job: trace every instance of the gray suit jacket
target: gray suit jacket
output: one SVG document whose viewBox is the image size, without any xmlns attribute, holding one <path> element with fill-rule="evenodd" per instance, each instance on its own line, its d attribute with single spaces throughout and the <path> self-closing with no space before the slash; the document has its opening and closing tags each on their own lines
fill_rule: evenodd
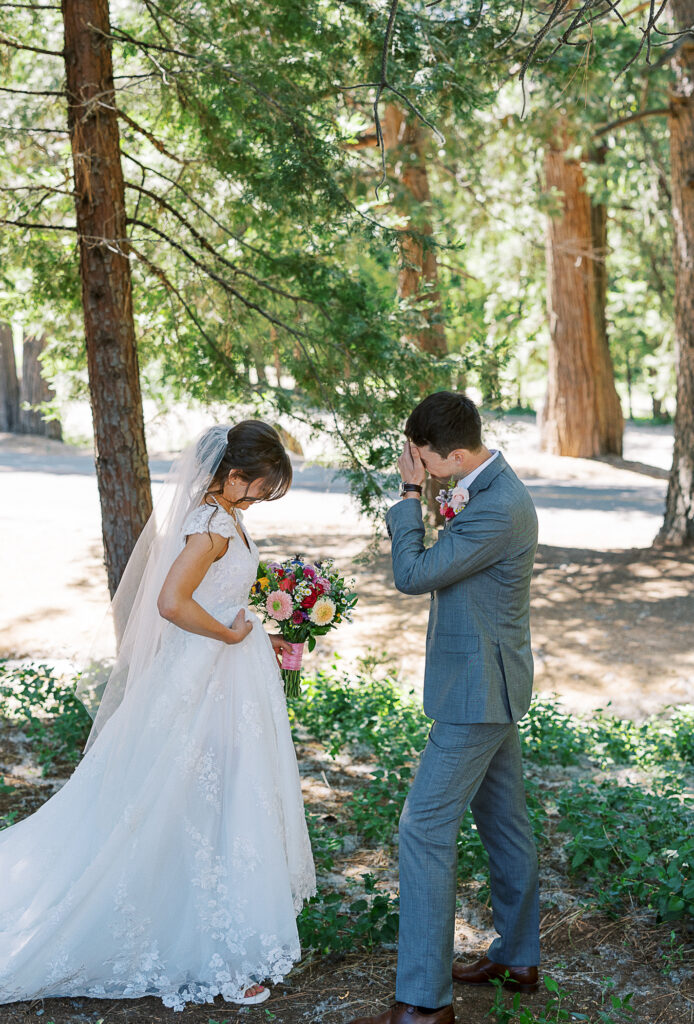
<svg viewBox="0 0 694 1024">
<path fill-rule="evenodd" d="M 497 722 L 518 721 L 527 712 L 531 697 L 533 674 L 529 621 L 529 591 L 537 542 L 537 516 L 529 493 L 501 454 L 471 482 L 469 504 L 440 530 L 437 542 L 428 549 L 423 545 L 424 530 L 420 501 L 404 499 L 388 510 L 386 521 L 392 541 L 393 570 L 396 588 L 407 595 L 433 592 L 427 633 L 424 690 L 424 711 L 429 718 L 448 723 Z"/>
</svg>

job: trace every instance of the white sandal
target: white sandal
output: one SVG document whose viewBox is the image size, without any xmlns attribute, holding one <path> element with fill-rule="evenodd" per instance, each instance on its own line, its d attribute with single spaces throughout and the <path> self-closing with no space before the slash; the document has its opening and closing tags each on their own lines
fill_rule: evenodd
<svg viewBox="0 0 694 1024">
<path fill-rule="evenodd" d="M 271 996 L 271 990 L 263 985 L 262 991 L 253 996 L 245 996 L 241 999 L 231 999 L 229 1001 L 238 1005 L 256 1005 L 264 1002 Z M 252 984 L 249 988 L 254 988 Z"/>
</svg>

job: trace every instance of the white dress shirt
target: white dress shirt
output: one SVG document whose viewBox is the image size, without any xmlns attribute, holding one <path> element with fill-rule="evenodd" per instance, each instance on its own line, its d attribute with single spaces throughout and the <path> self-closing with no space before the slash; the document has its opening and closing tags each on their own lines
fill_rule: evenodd
<svg viewBox="0 0 694 1024">
<path fill-rule="evenodd" d="M 499 454 L 498 450 L 490 449 L 492 453 L 488 459 L 466 476 L 457 481 L 456 486 L 461 486 L 468 489 L 475 478 L 488 466 L 496 459 Z"/>
</svg>

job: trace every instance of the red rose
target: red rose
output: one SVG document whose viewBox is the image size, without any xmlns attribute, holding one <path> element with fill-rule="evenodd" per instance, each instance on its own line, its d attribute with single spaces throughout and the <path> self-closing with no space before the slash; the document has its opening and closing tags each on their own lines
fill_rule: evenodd
<svg viewBox="0 0 694 1024">
<path fill-rule="evenodd" d="M 302 600 L 301 604 L 302 608 L 311 609 L 315 604 L 317 600 L 320 595 L 316 590 L 312 590 L 310 594 Z"/>
<path fill-rule="evenodd" d="M 290 592 L 294 590 L 296 582 L 295 578 L 292 574 L 288 574 L 287 576 L 280 580 L 279 585 L 279 589 L 285 591 Z"/>
<path fill-rule="evenodd" d="M 442 511 L 443 516 L 447 519 L 451 519 L 454 517 L 455 513 L 453 508 L 449 506 L 445 506 Z"/>
</svg>

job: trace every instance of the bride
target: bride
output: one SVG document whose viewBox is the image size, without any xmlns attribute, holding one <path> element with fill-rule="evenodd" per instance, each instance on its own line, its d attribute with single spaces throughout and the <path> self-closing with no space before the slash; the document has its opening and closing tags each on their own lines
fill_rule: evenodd
<svg viewBox="0 0 694 1024">
<path fill-rule="evenodd" d="M 291 485 L 291 464 L 275 430 L 261 421 L 246 420 L 234 426 L 210 428 L 182 455 L 172 470 L 175 486 L 167 487 L 135 548 L 111 607 L 119 642 L 118 655 L 104 686 L 95 673 L 85 673 L 80 696 L 101 695 L 84 757 L 67 783 L 33 815 L 0 833 L 0 1002 L 52 997 L 136 998 L 155 995 L 173 1009 L 222 997 L 239 1004 L 260 1003 L 271 994 L 262 981 L 279 982 L 301 955 L 295 916 L 315 888 L 314 870 L 277 656 L 286 646 L 280 637 L 268 637 L 246 603 L 258 565 L 258 550 L 244 528 L 241 512 L 253 502 L 280 498 Z"/>
</svg>

